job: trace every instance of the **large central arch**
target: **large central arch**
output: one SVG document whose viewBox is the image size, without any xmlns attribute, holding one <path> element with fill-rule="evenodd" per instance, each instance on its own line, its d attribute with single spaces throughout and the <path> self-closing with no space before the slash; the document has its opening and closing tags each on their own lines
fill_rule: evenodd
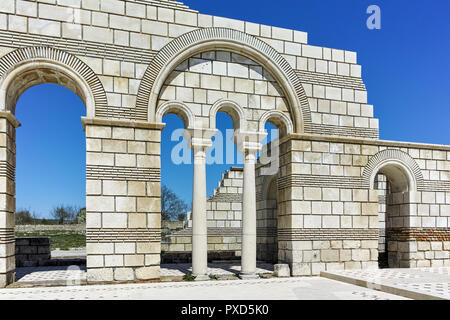
<svg viewBox="0 0 450 320">
<path fill-rule="evenodd" d="M 201 52 L 213 49 L 228 50 L 248 56 L 267 68 L 281 85 L 289 102 L 290 111 L 293 119 L 296 132 L 303 132 L 311 125 L 311 117 L 309 103 L 305 91 L 296 74 L 289 64 L 278 52 L 265 42 L 245 33 L 235 30 L 224 28 L 206 28 L 192 31 L 183 35 L 169 43 L 155 56 L 145 73 L 140 85 L 136 105 L 136 112 L 147 112 L 149 121 L 155 121 L 156 106 L 160 91 L 166 78 L 175 67 L 186 59 Z"/>
</svg>

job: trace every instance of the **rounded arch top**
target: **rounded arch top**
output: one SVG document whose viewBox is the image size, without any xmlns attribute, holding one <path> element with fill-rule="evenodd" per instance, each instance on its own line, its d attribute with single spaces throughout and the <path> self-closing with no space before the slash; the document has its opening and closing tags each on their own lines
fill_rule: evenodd
<svg viewBox="0 0 450 320">
<path fill-rule="evenodd" d="M 267 68 L 285 91 L 289 104 L 296 132 L 304 132 L 311 124 L 311 113 L 309 103 L 304 89 L 295 72 L 286 60 L 273 48 L 265 42 L 253 36 L 240 31 L 226 28 L 214 27 L 210 28 L 198 29 L 186 33 L 170 42 L 158 52 L 148 67 L 141 81 L 136 102 L 136 110 L 148 112 L 149 121 L 155 121 L 157 101 L 161 89 L 165 80 L 173 69 L 184 60 L 203 51 L 214 49 L 234 51 L 248 56 Z"/>
<path fill-rule="evenodd" d="M 231 118 L 233 122 L 234 129 L 239 129 L 245 131 L 247 130 L 245 115 L 243 108 L 238 104 L 233 101 L 224 99 L 221 99 L 215 103 L 211 108 L 209 114 L 209 118 L 210 128 L 216 128 L 216 116 L 218 112 L 224 112 L 228 114 Z"/>
<path fill-rule="evenodd" d="M 48 77 L 52 79 L 57 78 L 57 74 L 61 74 L 73 81 L 80 92 L 75 92 L 83 99 L 87 109 L 87 113 L 88 117 L 96 117 L 95 109 L 100 108 L 107 109 L 107 99 L 105 91 L 101 82 L 97 76 L 89 66 L 75 56 L 64 51 L 48 47 L 25 47 L 13 51 L 0 58 L 0 109 L 14 113 L 15 101 L 8 102 L 8 100 L 16 100 L 18 97 L 11 98 L 10 88 L 19 77 L 34 70 L 38 70 L 51 71 L 53 74 Z M 36 84 L 51 82 L 44 79 L 36 79 L 31 86 L 30 83 L 19 83 L 25 90 Z M 60 84 L 64 86 L 68 83 L 64 81 Z"/>
<path fill-rule="evenodd" d="M 416 191 L 422 189 L 424 180 L 421 170 L 416 161 L 409 155 L 399 150 L 393 149 L 389 149 L 378 152 L 370 159 L 363 172 L 363 182 L 372 189 L 374 188 L 375 175 L 378 173 L 382 173 L 386 175 L 391 182 L 391 186 L 394 192 Z"/>
<path fill-rule="evenodd" d="M 264 133 L 265 129 L 265 125 L 268 121 L 273 123 L 280 131 L 280 136 L 284 136 L 289 134 L 294 133 L 294 128 L 291 119 L 284 113 L 278 110 L 272 110 L 265 112 L 262 116 L 259 121 L 259 131 Z"/>
<path fill-rule="evenodd" d="M 184 103 L 177 101 L 167 101 L 158 108 L 156 115 L 156 119 L 155 120 L 159 123 L 163 123 L 162 118 L 166 115 L 170 113 L 175 114 L 180 117 L 183 121 L 185 128 L 195 128 L 195 119 L 194 115 L 188 107 Z"/>
</svg>

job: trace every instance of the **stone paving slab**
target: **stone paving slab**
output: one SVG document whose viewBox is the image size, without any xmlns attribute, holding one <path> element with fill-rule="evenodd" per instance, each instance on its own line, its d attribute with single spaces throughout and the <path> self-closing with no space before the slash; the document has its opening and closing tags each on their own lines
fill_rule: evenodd
<svg viewBox="0 0 450 320">
<path fill-rule="evenodd" d="M 303 278 L 280 278 L 249 280 L 224 281 L 186 282 L 131 284 L 74 286 L 70 287 L 34 288 L 14 288 L 0 289 L 0 300 L 16 300 L 20 299 L 33 300 L 85 300 L 96 299 L 109 300 L 113 299 L 130 300 L 266 300 L 405 300 L 406 298 L 320 277 L 305 277 Z"/>
<path fill-rule="evenodd" d="M 86 266 L 44 266 L 42 267 L 30 267 L 16 268 L 16 282 L 11 285 L 11 287 L 22 287 L 45 286 L 66 286 L 86 284 Z"/>
<path fill-rule="evenodd" d="M 192 273 L 192 264 L 161 264 L 161 279 L 170 281 L 171 280 L 177 280 L 182 279 L 184 275 L 188 273 Z M 240 273 L 241 267 L 240 262 L 234 263 L 208 263 L 208 268 L 207 275 L 213 275 L 219 277 L 229 277 L 234 276 Z M 268 275 L 272 275 L 274 270 L 273 264 L 266 263 L 262 263 L 258 262 L 257 265 L 256 273 L 261 276 Z"/>
<path fill-rule="evenodd" d="M 367 288 L 379 290 L 384 292 L 403 296 L 411 299 L 434 300 L 450 300 L 450 267 L 440 267 L 438 268 L 385 269 L 331 271 L 321 272 L 321 276 L 327 278 L 345 282 L 351 284 L 358 285 Z"/>
<path fill-rule="evenodd" d="M 69 285 L 86 284 L 86 266 L 54 266 L 32 267 L 16 268 L 16 283 L 10 286 L 15 287 L 50 286 L 60 286 Z M 212 275 L 220 279 L 238 279 L 235 275 L 239 274 L 241 267 L 239 263 L 210 263 L 208 266 L 208 275 Z M 161 281 L 181 281 L 184 275 L 192 272 L 192 264 L 163 264 L 161 267 Z M 266 263 L 258 263 L 257 268 L 257 273 L 262 276 L 273 274 L 273 265 Z"/>
<path fill-rule="evenodd" d="M 84 248 L 78 248 L 80 249 L 62 250 L 52 250 L 51 253 L 51 258 L 54 259 L 60 259 L 71 258 L 69 259 L 78 258 L 82 258 L 86 259 L 86 249 Z"/>
</svg>

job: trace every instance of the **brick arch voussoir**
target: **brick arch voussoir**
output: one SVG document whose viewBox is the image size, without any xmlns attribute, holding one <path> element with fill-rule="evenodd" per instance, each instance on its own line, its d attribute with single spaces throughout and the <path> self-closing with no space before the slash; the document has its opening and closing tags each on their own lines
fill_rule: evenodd
<svg viewBox="0 0 450 320">
<path fill-rule="evenodd" d="M 424 189 L 424 179 L 420 168 L 415 160 L 411 156 L 400 150 L 394 149 L 387 149 L 379 152 L 371 157 L 368 163 L 365 167 L 363 171 L 362 177 L 362 181 L 365 186 L 370 186 L 371 182 L 370 180 L 374 172 L 378 166 L 382 163 L 386 161 L 396 161 L 402 164 L 407 167 L 414 176 L 417 186 L 417 190 L 419 191 Z"/>
<path fill-rule="evenodd" d="M 64 51 L 48 47 L 25 47 L 13 51 L 0 58 L 0 82 L 6 78 L 10 72 L 11 72 L 18 66 L 28 62 L 43 60 L 56 63 L 64 66 L 80 76 L 85 81 L 89 88 L 93 97 L 95 105 L 95 109 L 107 109 L 108 106 L 106 93 L 100 80 L 91 68 L 81 60 L 75 56 Z"/>
</svg>

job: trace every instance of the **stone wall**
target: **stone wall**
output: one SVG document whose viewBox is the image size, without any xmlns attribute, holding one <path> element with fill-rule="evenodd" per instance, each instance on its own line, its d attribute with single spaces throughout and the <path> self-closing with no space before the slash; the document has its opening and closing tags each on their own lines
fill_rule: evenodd
<svg viewBox="0 0 450 320">
<path fill-rule="evenodd" d="M 148 126 L 138 127 L 118 127 L 109 122 L 85 123 L 86 127 L 87 153 L 86 164 L 87 177 L 86 184 L 87 213 L 86 228 L 88 278 L 90 282 L 109 281 L 145 280 L 159 277 L 161 219 L 160 180 L 160 130 Z"/>
<path fill-rule="evenodd" d="M 218 260 L 222 259 L 239 258 L 241 254 L 241 240 L 242 232 L 241 228 L 242 216 L 242 168 L 238 167 L 232 167 L 223 174 L 221 181 L 218 182 L 218 187 L 214 191 L 212 196 L 207 200 L 208 248 L 210 259 Z M 161 249 L 163 258 L 168 253 L 190 253 L 192 250 L 192 217 L 188 212 L 188 220 L 186 224 L 187 228 L 182 230 L 173 232 L 162 239 Z"/>
<path fill-rule="evenodd" d="M 75 224 L 73 225 L 16 225 L 15 228 L 15 232 L 27 233 L 43 231 L 70 231 L 85 232 L 86 230 L 86 225 L 82 224 Z"/>
<path fill-rule="evenodd" d="M 45 46 L 64 51 L 79 58 L 99 77 L 102 94 L 90 116 L 120 119 L 133 119 L 145 121 L 152 118 L 144 102 L 148 96 L 144 87 L 140 88 L 141 80 L 147 81 L 146 68 L 153 62 L 153 58 L 169 43 L 185 37 L 192 42 L 197 36 L 190 37 L 186 34 L 196 31 L 203 39 L 209 35 L 200 35 L 200 31 L 215 28 L 218 32 L 216 38 L 223 36 L 218 28 L 225 28 L 235 33 L 229 37 L 254 45 L 253 37 L 258 40 L 258 48 L 266 53 L 269 59 L 278 60 L 278 56 L 287 62 L 282 68 L 285 73 L 284 77 L 292 81 L 299 79 L 309 101 L 310 116 L 307 120 L 309 133 L 369 137 L 378 138 L 378 122 L 373 117 L 373 107 L 367 104 L 367 94 L 361 78 L 361 66 L 357 64 L 356 52 L 307 45 L 307 33 L 303 32 L 202 14 L 175 1 L 119 0 L 26 1 L 20 0 L 4 0 L 0 7 L 0 30 L 2 34 L 0 45 L 0 56 L 16 49 L 34 45 Z M 193 108 L 196 114 L 203 114 L 206 109 Z M 223 91 L 221 87 L 212 90 Z M 237 33 L 246 33 L 245 37 Z"/>
<path fill-rule="evenodd" d="M 86 116 L 83 120 L 86 136 L 86 216 L 88 282 L 148 280 L 159 278 L 161 220 L 160 215 L 160 147 L 163 116 L 170 112 L 180 115 L 186 128 L 195 128 L 210 132 L 215 129 L 216 113 L 224 111 L 231 116 L 235 129 L 253 136 L 262 136 L 266 121 L 275 124 L 282 134 L 276 198 L 258 197 L 259 256 L 278 250 L 278 261 L 290 263 L 294 275 L 318 274 L 320 270 L 338 268 L 376 268 L 380 224 L 379 213 L 379 194 L 372 181 L 379 171 L 387 176 L 392 188 L 386 199 L 386 228 L 388 247 L 395 248 L 390 260 L 400 266 L 415 266 L 411 253 L 415 246 L 402 242 L 441 241 L 443 249 L 449 224 L 450 192 L 450 147 L 379 141 L 378 120 L 374 118 L 355 52 L 308 45 L 307 33 L 202 14 L 176 1 L 160 0 L 2 0 L 0 4 L 0 133 L 3 143 L 0 147 L 0 287 L 14 280 L 15 129 L 20 125 L 14 116 L 17 99 L 29 87 L 43 83 L 57 83 L 77 93 L 86 105 Z M 208 209 L 211 228 L 238 227 L 241 199 L 220 201 L 220 190 Z M 227 195 L 240 186 L 225 186 Z M 426 233 L 416 233 L 425 227 Z"/>
<path fill-rule="evenodd" d="M 16 267 L 23 267 L 42 266 L 46 264 L 51 258 L 50 246 L 50 242 L 49 238 L 16 238 L 15 243 L 15 261 Z"/>
<path fill-rule="evenodd" d="M 293 264 L 294 275 L 318 274 L 320 270 L 373 268 L 377 268 L 379 233 L 379 194 L 375 187 L 375 178 L 377 173 L 382 172 L 390 182 L 390 190 L 386 197 L 386 227 L 390 267 L 413 267 L 417 265 L 412 257 L 417 250 L 409 241 L 425 239 L 433 241 L 447 237 L 447 229 L 450 222 L 449 211 L 450 207 L 449 178 L 450 152 L 441 146 L 416 145 L 379 141 L 371 143 L 348 139 L 335 139 L 331 142 L 320 139 L 302 138 L 285 139 L 281 147 L 281 172 L 285 172 L 287 176 L 278 178 L 279 202 L 278 234 L 279 260 Z M 440 264 L 446 265 L 450 262 L 442 258 Z M 422 232 L 422 228 L 429 228 L 428 232 Z M 443 258 L 448 253 L 441 253 Z"/>
<path fill-rule="evenodd" d="M 208 235 L 207 239 L 208 247 L 208 260 L 221 260 L 240 259 L 241 254 L 242 228 L 208 228 Z M 192 230 L 190 227 L 174 233 L 162 239 L 161 248 L 161 259 L 166 262 L 190 262 L 190 255 L 192 251 Z"/>
<path fill-rule="evenodd" d="M 166 233 L 175 231 L 183 229 L 187 223 L 186 221 L 166 221 L 162 220 L 161 225 L 161 227 L 162 233 Z"/>
<path fill-rule="evenodd" d="M 242 192 L 243 178 L 242 173 L 243 169 L 240 167 L 232 167 L 223 174 L 221 181 L 218 182 L 218 187 L 213 191 L 213 195 L 207 199 L 207 223 L 209 228 L 241 228 L 242 212 Z M 188 213 L 188 219 L 187 226 L 192 228 L 192 220 L 191 213 Z"/>
</svg>

